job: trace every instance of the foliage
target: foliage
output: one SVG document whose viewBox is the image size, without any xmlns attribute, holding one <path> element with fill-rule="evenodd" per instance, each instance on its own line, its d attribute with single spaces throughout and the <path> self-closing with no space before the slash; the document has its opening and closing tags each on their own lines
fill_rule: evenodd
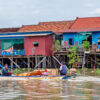
<svg viewBox="0 0 100 100">
<path fill-rule="evenodd" d="M 61 50 L 61 47 L 59 39 L 58 41 L 57 39 L 54 46 L 54 50 L 59 51 L 57 50 Z"/>
<path fill-rule="evenodd" d="M 90 46 L 90 42 L 88 41 L 84 41 L 82 45 L 82 48 L 87 51 L 89 50 Z"/>
<path fill-rule="evenodd" d="M 98 75 L 100 75 L 100 68 L 96 68 L 98 69 L 95 69 L 95 73 Z"/>
<path fill-rule="evenodd" d="M 84 71 L 88 71 L 88 68 L 85 67 L 81 69 Z"/>
<path fill-rule="evenodd" d="M 76 67 L 75 64 L 75 63 L 80 62 L 80 59 L 78 55 L 77 57 L 77 53 L 78 47 L 77 46 L 73 46 L 72 50 L 71 48 L 70 50 L 69 48 L 70 54 L 68 54 L 69 61 L 69 65 L 72 65 L 72 67 Z"/>
<path fill-rule="evenodd" d="M 31 71 L 33 69 L 29 68 L 22 68 L 18 69 L 18 68 L 14 70 L 13 73 L 15 74 L 19 74 L 29 71 L 27 70 Z"/>
</svg>

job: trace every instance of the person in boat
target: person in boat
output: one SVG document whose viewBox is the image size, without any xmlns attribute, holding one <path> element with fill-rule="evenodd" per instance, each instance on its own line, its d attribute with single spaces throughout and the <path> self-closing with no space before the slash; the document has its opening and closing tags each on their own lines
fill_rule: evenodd
<svg viewBox="0 0 100 100">
<path fill-rule="evenodd" d="M 60 71 L 60 75 L 66 75 L 67 73 L 67 69 L 68 69 L 66 65 L 65 66 L 64 62 L 61 62 Z"/>
<path fill-rule="evenodd" d="M 75 68 L 71 68 L 69 73 L 71 77 L 74 77 L 75 79 L 76 75 L 76 69 Z"/>
<path fill-rule="evenodd" d="M 48 76 L 47 70 L 46 68 L 43 72 L 42 70 L 42 75 L 44 76 Z"/>
<path fill-rule="evenodd" d="M 11 76 L 11 72 L 8 72 L 8 64 L 5 64 L 2 70 L 2 75 L 5 76 Z"/>
</svg>

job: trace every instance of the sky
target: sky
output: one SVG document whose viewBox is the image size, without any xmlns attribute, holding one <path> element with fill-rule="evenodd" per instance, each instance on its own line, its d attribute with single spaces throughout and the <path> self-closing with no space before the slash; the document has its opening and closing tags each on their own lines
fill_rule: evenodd
<svg viewBox="0 0 100 100">
<path fill-rule="evenodd" d="M 37 24 L 40 22 L 56 21 L 73 20 L 77 17 L 95 17 L 100 16 L 100 0 L 0 0 L 0 28 L 22 27 L 20 26 L 24 25 L 28 25 Z"/>
</svg>

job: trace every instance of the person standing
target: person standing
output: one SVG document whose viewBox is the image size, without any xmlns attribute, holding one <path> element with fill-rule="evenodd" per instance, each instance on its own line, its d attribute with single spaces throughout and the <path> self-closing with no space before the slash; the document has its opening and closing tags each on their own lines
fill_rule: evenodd
<svg viewBox="0 0 100 100">
<path fill-rule="evenodd" d="M 67 69 L 68 69 L 66 65 L 65 66 L 64 62 L 61 62 L 60 71 L 60 75 L 66 75 L 67 73 Z"/>
</svg>

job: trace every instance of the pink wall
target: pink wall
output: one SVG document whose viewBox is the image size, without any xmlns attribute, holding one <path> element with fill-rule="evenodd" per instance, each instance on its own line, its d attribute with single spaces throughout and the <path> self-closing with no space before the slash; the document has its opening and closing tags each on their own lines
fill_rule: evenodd
<svg viewBox="0 0 100 100">
<path fill-rule="evenodd" d="M 53 37 L 51 36 L 47 36 L 45 40 L 45 47 L 46 53 L 45 51 L 46 55 L 52 55 L 53 51 Z"/>
<path fill-rule="evenodd" d="M 24 41 L 24 43 L 25 55 L 32 55 L 32 51 L 33 45 L 32 43 L 34 42 L 38 42 L 39 44 L 39 46 L 38 47 L 34 47 L 36 48 L 34 56 L 35 55 L 40 55 L 51 56 L 52 54 L 53 38 L 52 36 L 35 36 L 33 37 L 26 37 Z"/>
</svg>

